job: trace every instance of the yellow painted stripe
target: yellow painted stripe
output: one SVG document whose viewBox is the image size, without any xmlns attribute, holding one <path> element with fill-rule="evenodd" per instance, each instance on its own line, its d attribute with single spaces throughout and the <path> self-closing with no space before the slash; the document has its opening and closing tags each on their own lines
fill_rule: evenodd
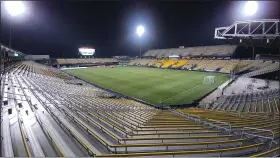
<svg viewBox="0 0 280 158">
<path fill-rule="evenodd" d="M 47 130 L 48 135 L 52 138 L 51 139 L 59 151 L 62 155 L 64 158 L 65 156 L 65 155 L 61 150 L 60 148 L 54 140 L 53 138 Z"/>
<path fill-rule="evenodd" d="M 25 136 L 23 132 L 24 128 L 23 130 L 22 123 L 23 122 L 19 119 L 18 118 L 20 129 L 20 131 L 23 139 L 24 145 L 26 149 L 28 157 L 32 157 L 32 155 L 29 147 Z"/>
<path fill-rule="evenodd" d="M 250 112 L 251 106 L 251 101 L 250 99 L 249 105 L 248 112 Z"/>
<path fill-rule="evenodd" d="M 261 113 L 262 112 L 264 112 L 264 100 L 262 99 Z"/>
<path fill-rule="evenodd" d="M 260 153 L 252 156 L 250 157 L 264 157 L 268 154 L 275 152 L 278 150 L 280 150 L 280 146 L 279 146 L 275 148 L 267 151 L 265 152 Z"/>
<path fill-rule="evenodd" d="M 274 97 L 274 100 L 276 108 L 277 114 L 279 111 L 279 107 L 278 107 L 276 99 Z"/>
<path fill-rule="evenodd" d="M 269 112 L 271 113 L 272 112 L 270 102 L 269 98 L 268 100 Z"/>
<path fill-rule="evenodd" d="M 255 108 L 255 112 L 257 112 L 257 101 L 256 99 Z"/>
</svg>

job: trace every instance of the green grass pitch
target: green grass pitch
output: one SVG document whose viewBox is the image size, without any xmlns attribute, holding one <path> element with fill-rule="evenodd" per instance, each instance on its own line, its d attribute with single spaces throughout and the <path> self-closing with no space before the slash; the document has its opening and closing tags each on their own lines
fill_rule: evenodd
<svg viewBox="0 0 280 158">
<path fill-rule="evenodd" d="M 65 71 L 73 75 L 105 88 L 109 89 L 122 94 L 143 100 L 150 103 L 158 105 L 170 105 L 187 104 L 191 103 L 195 100 L 200 98 L 207 93 L 220 85 L 230 78 L 227 74 L 204 72 L 189 71 L 181 70 L 163 69 L 140 67 L 119 67 L 121 66 L 113 68 L 96 68 L 74 69 L 69 69 Z M 216 76 L 216 82 L 212 84 L 203 84 L 203 80 L 205 76 Z"/>
</svg>

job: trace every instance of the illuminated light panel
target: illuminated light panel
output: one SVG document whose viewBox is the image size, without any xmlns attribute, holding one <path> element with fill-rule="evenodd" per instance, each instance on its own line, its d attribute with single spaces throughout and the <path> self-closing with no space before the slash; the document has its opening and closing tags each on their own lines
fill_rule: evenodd
<svg viewBox="0 0 280 158">
<path fill-rule="evenodd" d="M 244 7 L 244 14 L 250 16 L 254 15 L 257 11 L 258 7 L 258 3 L 255 1 L 250 1 L 246 2 L 246 3 Z"/>
<path fill-rule="evenodd" d="M 137 27 L 136 33 L 137 33 L 140 38 L 142 35 L 145 31 L 144 27 L 141 25 Z"/>
<path fill-rule="evenodd" d="M 79 48 L 79 52 L 83 55 L 93 55 L 95 53 L 95 49 L 91 48 L 87 48 L 83 47 L 84 48 Z"/>
<path fill-rule="evenodd" d="M 24 10 L 24 5 L 22 1 L 5 1 L 5 3 L 4 3 L 6 8 L 8 12 L 11 16 L 15 16 L 19 15 L 23 13 L 25 9 Z"/>
</svg>

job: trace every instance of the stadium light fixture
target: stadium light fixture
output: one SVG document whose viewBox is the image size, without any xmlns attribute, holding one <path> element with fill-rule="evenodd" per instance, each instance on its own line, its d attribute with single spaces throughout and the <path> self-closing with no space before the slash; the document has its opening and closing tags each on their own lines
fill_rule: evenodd
<svg viewBox="0 0 280 158">
<path fill-rule="evenodd" d="M 145 31 L 144 27 L 141 25 L 139 25 L 136 30 L 136 34 L 137 33 L 139 37 L 141 37 Z M 140 42 L 140 47 L 139 45 L 140 49 L 139 51 L 140 53 L 139 52 L 140 56 L 139 56 L 141 59 L 141 38 L 139 44 Z"/>
<path fill-rule="evenodd" d="M 255 1 L 248 1 L 245 3 L 244 10 L 244 14 L 250 16 L 254 15 L 257 11 L 258 7 L 258 3 Z"/>
<path fill-rule="evenodd" d="M 145 31 L 144 27 L 141 25 L 137 27 L 136 33 L 137 33 L 140 38 L 142 35 Z"/>
<path fill-rule="evenodd" d="M 24 13 L 25 10 L 24 5 L 22 1 L 5 1 L 5 5 L 6 9 L 11 16 L 17 16 L 23 13 Z"/>
<path fill-rule="evenodd" d="M 95 49 L 89 48 L 79 48 L 79 52 L 82 53 L 86 53 L 93 54 L 95 51 Z"/>
<path fill-rule="evenodd" d="M 25 9 L 23 1 L 4 1 L 4 5 L 7 11 L 12 17 L 17 16 L 24 13 Z M 9 41 L 9 46 L 11 49 L 11 30 L 12 26 L 11 26 L 12 21 L 10 19 L 10 26 Z"/>
</svg>

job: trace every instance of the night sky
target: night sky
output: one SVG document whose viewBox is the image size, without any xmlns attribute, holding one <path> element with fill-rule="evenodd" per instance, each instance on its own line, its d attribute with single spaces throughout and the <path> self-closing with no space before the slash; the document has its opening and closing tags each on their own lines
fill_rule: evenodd
<svg viewBox="0 0 280 158">
<path fill-rule="evenodd" d="M 247 17 L 243 15 L 242 8 L 245 2 L 243 1 L 229 1 L 225 2 L 213 1 L 136 1 L 132 0 L 128 1 L 107 1 L 101 2 L 88 0 L 86 1 L 64 1 L 60 2 L 34 1 L 25 2 L 26 8 L 25 14 L 11 18 L 6 11 L 3 5 L 1 5 L 1 43 L 8 45 L 9 41 L 9 22 L 12 21 L 12 47 L 26 54 L 49 54 L 52 58 L 61 57 L 77 57 L 79 46 L 90 46 L 96 49 L 95 57 L 110 57 L 116 55 L 122 55 L 135 56 L 139 54 L 139 44 L 140 40 L 135 32 L 137 25 L 142 24 L 145 28 L 145 33 L 141 39 L 143 50 L 163 48 L 172 48 L 182 46 L 192 46 L 218 44 L 223 44 L 213 39 L 215 27 L 229 26 L 237 20 L 266 19 L 270 18 L 276 19 L 280 19 L 280 1 L 274 1 L 260 2 L 257 14 L 251 17 Z"/>
</svg>

